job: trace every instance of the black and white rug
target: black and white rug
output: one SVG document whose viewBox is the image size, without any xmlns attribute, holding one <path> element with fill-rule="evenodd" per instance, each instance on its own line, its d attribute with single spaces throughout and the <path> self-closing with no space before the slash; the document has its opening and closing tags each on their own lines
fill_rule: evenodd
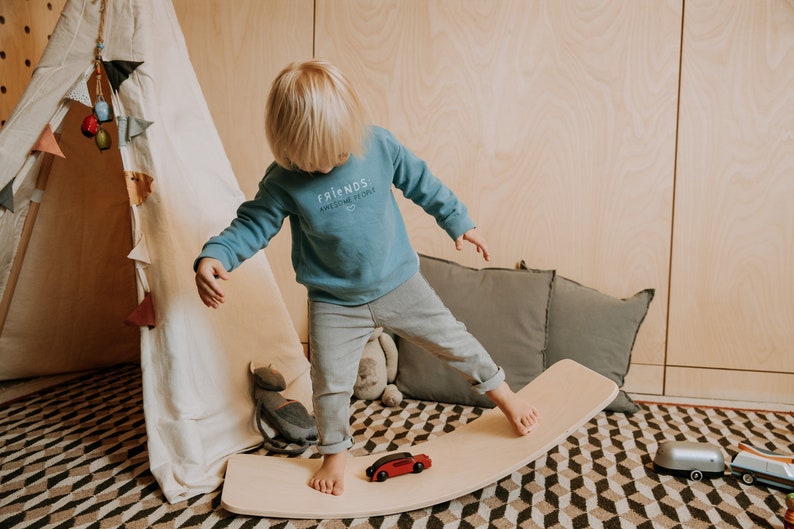
<svg viewBox="0 0 794 529">
<path fill-rule="evenodd" d="M 220 490 L 176 505 L 168 505 L 148 469 L 139 367 L 124 366 L 78 378 L 0 407 L 0 528 L 226 528 L 271 527 L 289 529 L 320 528 L 515 528 L 781 528 L 786 491 L 760 485 L 746 486 L 731 475 L 698 482 L 654 472 L 651 462 L 661 441 L 684 440 L 712 443 L 722 448 L 727 462 L 731 460 L 740 441 L 782 452 L 794 452 L 794 414 L 788 413 L 641 403 L 640 411 L 632 415 L 602 412 L 550 452 L 504 479 L 472 494 L 429 508 L 392 516 L 344 520 L 278 520 L 235 515 L 220 507 Z M 355 443 L 353 455 L 396 450 L 441 435 L 480 416 L 482 409 L 420 401 L 407 400 L 398 408 L 385 408 L 378 402 L 356 401 L 351 406 Z M 318 457 L 311 449 L 302 457 Z"/>
</svg>

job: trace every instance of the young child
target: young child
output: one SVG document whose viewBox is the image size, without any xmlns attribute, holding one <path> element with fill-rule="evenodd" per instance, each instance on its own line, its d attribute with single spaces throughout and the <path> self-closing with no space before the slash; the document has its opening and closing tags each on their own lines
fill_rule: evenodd
<svg viewBox="0 0 794 529">
<path fill-rule="evenodd" d="M 519 436 L 529 433 L 538 421 L 538 411 L 510 390 L 504 374 L 474 337 L 454 318 L 419 272 L 418 257 L 410 244 L 404 223 L 392 192 L 393 186 L 435 218 L 461 251 L 464 240 L 474 245 L 487 262 L 490 257 L 486 242 L 476 230 L 465 206 L 429 171 L 427 165 L 399 143 L 386 129 L 367 126 L 361 105 L 350 83 L 333 64 L 313 59 L 288 65 L 275 79 L 266 104 L 266 134 L 276 162 L 269 167 L 254 199 L 243 203 L 229 227 L 206 243 L 195 264 L 197 290 L 204 304 L 215 309 L 226 300 L 218 279 L 227 280 L 231 271 L 267 245 L 288 218 L 292 234 L 292 260 L 298 282 L 308 288 L 310 360 L 314 410 L 320 437 L 318 447 L 324 462 L 308 484 L 319 492 L 342 495 L 347 452 L 352 443 L 349 431 L 349 407 L 363 346 L 376 327 L 384 327 L 444 358 L 470 382 L 474 390 L 487 395 L 505 415 Z"/>
</svg>

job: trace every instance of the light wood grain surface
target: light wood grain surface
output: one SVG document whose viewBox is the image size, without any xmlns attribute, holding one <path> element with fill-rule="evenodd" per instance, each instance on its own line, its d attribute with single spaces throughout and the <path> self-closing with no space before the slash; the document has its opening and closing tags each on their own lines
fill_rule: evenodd
<svg viewBox="0 0 794 529">
<path fill-rule="evenodd" d="M 21 97 L 41 56 L 66 0 L 3 0 L 0 4 L 0 16 L 4 20 L 0 24 L 0 126 L 5 122 Z"/>
<path fill-rule="evenodd" d="M 666 369 L 665 386 L 665 394 L 689 398 L 721 399 L 718 405 L 731 406 L 731 401 L 751 401 L 784 405 L 789 405 L 788 411 L 792 411 L 793 402 L 791 389 L 794 385 L 794 374 L 783 372 L 764 372 L 745 370 L 737 370 L 692 368 L 671 366 Z"/>
<path fill-rule="evenodd" d="M 672 273 L 668 363 L 677 366 L 706 367 L 794 373 L 794 180 L 794 6 L 789 2 L 687 2 L 682 71 L 680 133 Z M 794 403 L 794 389 L 790 387 L 783 393 Z"/>
<path fill-rule="evenodd" d="M 621 298 L 653 286 L 658 293 L 635 348 L 635 359 L 650 363 L 663 363 L 674 161 L 681 5 L 670 3 L 465 2 L 318 2 L 316 53 L 339 63 L 359 85 L 375 121 L 393 130 L 408 146 L 428 161 L 433 171 L 453 189 L 468 206 L 490 244 L 494 266 L 511 267 L 524 258 L 531 267 L 557 269 L 561 274 Z M 412 239 L 419 251 L 459 261 L 470 266 L 486 265 L 470 250 L 458 255 L 448 237 L 436 227 L 434 221 L 411 204 L 402 204 Z"/>
</svg>

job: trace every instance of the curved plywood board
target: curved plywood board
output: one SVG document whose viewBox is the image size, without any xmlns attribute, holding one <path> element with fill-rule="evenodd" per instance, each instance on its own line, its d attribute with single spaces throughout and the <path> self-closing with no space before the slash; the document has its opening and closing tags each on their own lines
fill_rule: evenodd
<svg viewBox="0 0 794 529">
<path fill-rule="evenodd" d="M 332 519 L 387 515 L 426 507 L 456 498 L 484 487 L 528 464 L 561 442 L 610 403 L 617 393 L 617 387 L 612 381 L 570 360 L 556 363 L 518 393 L 536 405 L 541 413 L 541 422 L 529 436 L 517 437 L 498 409 L 489 410 L 479 418 L 451 432 L 418 445 L 399 450 L 428 454 L 433 460 L 433 466 L 421 474 L 414 474 L 393 478 L 381 483 L 372 483 L 366 478 L 365 469 L 384 453 L 349 458 L 344 496 L 331 496 L 312 489 L 306 484 L 320 464 L 318 459 L 300 459 L 241 454 L 230 457 L 222 494 L 222 506 L 233 513 L 281 518 Z"/>
</svg>

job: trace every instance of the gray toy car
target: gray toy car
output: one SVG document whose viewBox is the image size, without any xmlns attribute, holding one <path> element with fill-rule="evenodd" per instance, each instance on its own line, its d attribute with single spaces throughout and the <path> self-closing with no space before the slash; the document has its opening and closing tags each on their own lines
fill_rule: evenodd
<svg viewBox="0 0 794 529">
<path fill-rule="evenodd" d="M 725 469 L 724 457 L 721 449 L 711 444 L 685 441 L 668 441 L 660 444 L 653 462 L 654 469 L 658 472 L 686 476 L 695 481 L 699 481 L 704 477 L 720 477 L 724 475 Z"/>
</svg>

